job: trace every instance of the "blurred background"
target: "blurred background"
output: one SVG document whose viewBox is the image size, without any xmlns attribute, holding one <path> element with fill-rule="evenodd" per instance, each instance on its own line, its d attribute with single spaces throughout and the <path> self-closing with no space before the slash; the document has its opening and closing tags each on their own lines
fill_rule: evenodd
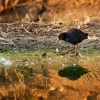
<svg viewBox="0 0 100 100">
<path fill-rule="evenodd" d="M 39 21 L 44 21 L 48 22 L 53 21 L 67 21 L 65 22 L 71 21 L 75 21 L 82 20 L 87 17 L 92 18 L 99 18 L 100 14 L 100 0 L 0 0 L 0 22 L 6 22 L 20 20 L 27 20 L 36 22 Z"/>
</svg>

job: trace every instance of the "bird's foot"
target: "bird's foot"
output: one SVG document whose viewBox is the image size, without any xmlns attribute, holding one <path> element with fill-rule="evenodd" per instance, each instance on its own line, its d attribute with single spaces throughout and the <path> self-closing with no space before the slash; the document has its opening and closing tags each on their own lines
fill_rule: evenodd
<svg viewBox="0 0 100 100">
<path fill-rule="evenodd" d="M 74 53 L 76 54 L 70 54 L 70 56 L 79 56 L 79 53 Z"/>
<path fill-rule="evenodd" d="M 58 54 L 63 56 L 67 54 L 67 52 L 62 52 L 64 53 L 62 53 Z"/>
<path fill-rule="evenodd" d="M 78 51 L 76 54 L 75 52 L 75 56 L 78 56 L 79 55 Z"/>
</svg>

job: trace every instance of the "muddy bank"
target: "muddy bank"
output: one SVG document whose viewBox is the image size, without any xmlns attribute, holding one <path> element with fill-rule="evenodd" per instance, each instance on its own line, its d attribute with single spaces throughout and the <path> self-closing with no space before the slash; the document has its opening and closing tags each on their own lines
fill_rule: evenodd
<svg viewBox="0 0 100 100">
<path fill-rule="evenodd" d="M 64 42 L 58 43 L 56 41 L 58 34 L 62 32 L 62 31 L 66 31 L 71 28 L 77 28 L 79 25 L 80 24 L 76 22 L 66 23 L 59 22 L 57 23 L 38 23 L 22 21 L 16 21 L 18 22 L 6 23 L 0 23 L 0 50 L 1 52 L 6 51 L 15 50 L 26 51 L 30 50 L 28 51 L 47 50 L 55 50 L 57 48 L 61 49 L 65 49 L 71 47 L 71 45 L 67 43 Z M 100 25 L 100 21 L 98 18 L 98 20 L 96 19 L 85 25 L 81 25 L 80 28 L 82 31 L 86 32 L 90 35 L 97 35 L 97 37 L 100 37 L 100 28 L 99 30 Z M 79 44 L 79 48 L 80 47 L 83 49 L 93 49 L 98 50 L 100 47 L 100 39 L 95 40 L 97 41 L 86 40 Z"/>
</svg>

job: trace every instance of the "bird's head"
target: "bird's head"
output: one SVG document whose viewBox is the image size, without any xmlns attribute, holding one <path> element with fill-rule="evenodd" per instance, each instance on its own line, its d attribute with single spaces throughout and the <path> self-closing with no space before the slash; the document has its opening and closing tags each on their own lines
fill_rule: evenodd
<svg viewBox="0 0 100 100">
<path fill-rule="evenodd" d="M 65 32 L 61 33 L 58 35 L 57 41 L 62 40 L 67 41 L 67 33 Z"/>
</svg>

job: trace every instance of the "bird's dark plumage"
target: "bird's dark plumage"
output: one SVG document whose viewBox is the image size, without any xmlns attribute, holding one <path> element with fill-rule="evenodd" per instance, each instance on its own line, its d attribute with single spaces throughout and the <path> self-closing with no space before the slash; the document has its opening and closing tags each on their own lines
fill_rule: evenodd
<svg viewBox="0 0 100 100">
<path fill-rule="evenodd" d="M 66 32 L 62 32 L 64 33 L 59 34 L 58 39 L 61 40 L 65 40 L 63 41 L 68 42 L 74 45 L 74 48 L 73 47 L 70 51 L 74 49 L 75 49 L 75 46 L 79 43 L 83 41 L 83 40 L 88 38 L 88 34 L 81 31 L 81 30 L 74 28 L 72 29 L 70 29 Z M 69 51 L 68 50 L 68 52 L 69 52 Z"/>
<path fill-rule="evenodd" d="M 81 42 L 85 39 L 87 39 L 88 34 L 81 31 L 82 30 L 77 29 L 73 28 L 75 29 L 71 29 L 66 32 L 61 33 L 58 37 L 60 39 L 58 40 L 63 40 L 72 44 L 75 45 Z"/>
</svg>

